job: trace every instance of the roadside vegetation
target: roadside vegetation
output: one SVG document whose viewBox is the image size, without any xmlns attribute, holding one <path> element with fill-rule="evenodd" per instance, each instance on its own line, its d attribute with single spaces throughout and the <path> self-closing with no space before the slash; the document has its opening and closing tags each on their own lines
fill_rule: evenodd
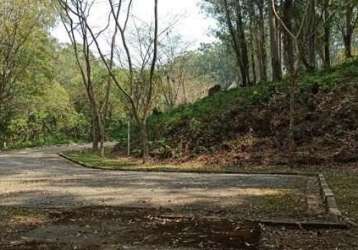
<svg viewBox="0 0 358 250">
<path fill-rule="evenodd" d="M 176 28 L 185 17 L 170 15 L 164 21 L 161 0 L 145 0 L 147 18 L 140 16 L 136 0 L 48 0 L 0 0 L 0 151 L 47 145 L 77 143 L 91 143 L 91 150 L 64 152 L 65 156 L 85 166 L 101 170 L 130 171 L 157 171 L 211 173 L 323 173 L 336 194 L 339 206 L 353 225 L 358 223 L 358 61 L 357 31 L 358 23 L 358 0 L 197 0 L 197 6 L 205 16 L 216 22 L 210 33 L 215 39 L 211 42 L 192 45 L 181 36 Z M 275 212 L 275 203 L 285 202 L 282 213 L 294 214 L 300 198 L 284 195 L 256 201 L 269 212 Z M 63 37 L 55 37 L 54 30 L 61 28 L 67 42 L 59 42 Z M 356 227 L 346 236 L 355 244 Z M 327 236 L 327 249 L 338 240 Z M 116 141 L 116 146 L 109 148 L 105 147 L 107 141 Z M 22 221 L 22 211 L 18 210 L 16 221 Z M 0 211 L 0 218 L 13 216 Z M 98 22 L 98 13 L 103 13 L 100 19 L 106 21 Z M 208 246 L 196 241 L 202 249 Z M 225 224 L 227 230 L 233 229 Z"/>
<path fill-rule="evenodd" d="M 155 164 L 166 163 L 201 162 L 206 166 L 221 166 L 225 168 L 256 166 L 291 164 L 303 165 L 343 164 L 357 161 L 357 141 L 358 87 L 357 83 L 358 75 L 358 62 L 354 60 L 322 72 L 304 74 L 300 78 L 296 109 L 297 108 L 295 136 L 297 145 L 293 159 L 288 158 L 288 134 L 289 112 L 287 100 L 289 90 L 285 81 L 262 83 L 256 86 L 219 92 L 213 96 L 206 97 L 191 104 L 182 105 L 170 111 L 161 113 L 155 113 L 149 118 L 148 123 L 150 134 L 150 154 Z M 107 157 L 114 158 L 127 155 L 127 139 L 123 137 L 113 149 L 109 149 Z M 141 153 L 139 144 L 140 140 L 134 130 L 133 135 L 132 158 L 139 157 Z"/>
</svg>

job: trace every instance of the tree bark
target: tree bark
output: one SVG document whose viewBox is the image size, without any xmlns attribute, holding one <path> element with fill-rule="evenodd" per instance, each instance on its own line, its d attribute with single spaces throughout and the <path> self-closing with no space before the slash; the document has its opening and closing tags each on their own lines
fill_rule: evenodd
<svg viewBox="0 0 358 250">
<path fill-rule="evenodd" d="M 307 49 L 308 59 L 309 65 L 308 70 L 313 71 L 316 69 L 316 18 L 316 0 L 310 0 L 309 16 L 308 20 L 306 37 L 307 39 Z"/>
<path fill-rule="evenodd" d="M 348 33 L 344 35 L 344 41 L 345 51 L 345 55 L 347 59 L 352 58 L 352 33 Z"/>
<path fill-rule="evenodd" d="M 257 80 L 256 70 L 255 53 L 254 39 L 252 39 L 251 42 L 252 47 L 251 52 L 251 60 L 252 76 L 252 84 L 256 84 Z"/>
<path fill-rule="evenodd" d="M 147 163 L 146 162 L 149 156 L 149 152 L 148 137 L 148 133 L 146 121 L 143 121 L 141 125 L 140 124 L 140 129 L 142 145 L 142 153 L 143 163 Z"/>
<path fill-rule="evenodd" d="M 131 121 L 129 117 L 127 128 L 127 153 L 129 157 L 131 154 Z"/>
<path fill-rule="evenodd" d="M 289 72 L 294 72 L 294 68 L 293 67 L 295 59 L 294 56 L 294 48 L 292 39 L 290 35 L 286 32 L 285 31 L 283 36 L 284 42 L 284 52 L 285 50 L 284 57 L 285 65 Z M 283 21 L 287 27 L 288 30 L 292 30 L 293 7 L 293 1 L 291 0 L 285 0 L 283 6 Z"/>
<path fill-rule="evenodd" d="M 236 15 L 236 25 L 238 30 L 239 44 L 241 53 L 242 75 L 242 84 L 244 88 L 250 84 L 249 63 L 249 59 L 247 43 L 245 32 L 245 29 L 243 21 L 241 5 L 240 6 L 240 1 L 236 1 L 235 11 Z"/>
<path fill-rule="evenodd" d="M 302 20 L 297 31 L 294 32 L 292 29 L 292 24 L 290 16 L 293 7 L 292 0 L 286 0 L 284 4 L 284 11 L 283 9 L 284 18 L 282 19 L 278 14 L 276 10 L 274 0 L 272 0 L 272 8 L 274 12 L 275 17 L 280 22 L 282 27 L 285 32 L 286 36 L 286 49 L 291 49 L 291 58 L 289 54 L 287 57 L 288 68 L 290 75 L 291 79 L 290 83 L 289 104 L 289 158 L 291 162 L 296 148 L 295 137 L 295 102 L 296 94 L 298 87 L 299 71 L 300 61 L 300 57 L 299 38 L 302 33 L 303 28 L 306 20 L 306 16 L 308 9 L 305 12 Z M 309 7 L 309 5 L 306 6 Z"/>
<path fill-rule="evenodd" d="M 258 4 L 259 16 L 258 27 L 259 25 L 259 37 L 258 41 L 260 64 L 260 75 L 261 81 L 267 81 L 267 63 L 266 42 L 265 21 L 264 5 L 264 1 L 263 0 L 259 0 Z"/>
<path fill-rule="evenodd" d="M 346 8 L 345 19 L 345 30 L 343 33 L 343 37 L 345 49 L 345 55 L 347 59 L 351 58 L 352 56 L 352 41 L 354 29 L 354 25 L 352 24 L 353 20 L 353 6 L 350 5 L 352 4 L 348 4 Z"/>
<path fill-rule="evenodd" d="M 289 151 L 290 157 L 288 157 L 292 160 L 293 159 L 293 155 L 296 149 L 295 133 L 296 107 L 296 96 L 298 87 L 299 75 L 299 71 L 300 59 L 299 54 L 300 52 L 298 43 L 298 39 L 292 39 L 292 43 L 294 51 L 293 54 L 294 54 L 294 58 L 292 67 L 290 68 L 294 71 L 290 72 L 291 79 L 289 108 L 290 109 L 289 114 Z"/>
<path fill-rule="evenodd" d="M 257 29 L 256 17 L 255 12 L 255 7 L 253 2 L 250 2 L 249 7 L 249 13 L 250 19 L 249 28 L 249 36 L 250 40 L 249 42 L 250 46 L 251 62 L 252 82 L 254 84 L 257 82 L 258 78 L 257 79 L 256 68 L 256 57 L 258 62 L 259 67 L 260 79 L 262 78 L 262 71 L 261 62 L 262 64 L 261 57 L 260 38 L 258 33 L 256 29 Z"/>
<path fill-rule="evenodd" d="M 243 58 L 244 57 L 242 49 L 242 44 L 240 34 L 239 28 L 238 28 L 240 24 L 239 24 L 237 15 L 242 12 L 241 11 L 240 9 L 236 7 L 235 12 L 236 23 L 237 25 L 236 29 L 235 29 L 232 18 L 231 13 L 228 2 L 228 0 L 223 0 L 226 23 L 228 27 L 231 38 L 231 42 L 235 53 L 235 56 L 238 68 L 239 68 L 241 76 L 242 86 L 246 86 L 247 85 L 248 73 L 247 67 L 249 67 L 248 62 L 247 54 L 246 52 L 247 63 L 245 66 Z"/>
<path fill-rule="evenodd" d="M 271 54 L 272 74 L 272 80 L 275 81 L 280 81 L 282 78 L 282 70 L 280 53 L 279 46 L 279 40 L 280 40 L 278 36 L 276 19 L 273 12 L 272 8 L 269 8 L 269 22 L 270 30 Z"/>
<path fill-rule="evenodd" d="M 324 67 L 327 69 L 331 67 L 330 44 L 331 36 L 331 24 L 329 10 L 329 0 L 324 0 Z"/>
</svg>

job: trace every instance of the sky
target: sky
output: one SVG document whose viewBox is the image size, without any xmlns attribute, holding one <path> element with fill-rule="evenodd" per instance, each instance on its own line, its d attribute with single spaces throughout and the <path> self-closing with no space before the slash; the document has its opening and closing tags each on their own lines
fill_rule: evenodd
<svg viewBox="0 0 358 250">
<path fill-rule="evenodd" d="M 175 25 L 174 32 L 182 36 L 183 41 L 190 44 L 192 48 L 197 48 L 203 42 L 211 42 L 216 39 L 210 34 L 210 29 L 215 26 L 215 21 L 212 19 L 207 17 L 200 9 L 200 0 L 159 0 L 159 17 L 162 23 L 169 23 L 173 16 L 179 17 L 180 21 Z M 149 23 L 153 18 L 153 0 L 134 0 L 133 11 L 133 15 Z M 108 11 L 106 7 L 108 5 L 106 0 L 95 0 L 97 1 L 94 7 L 92 22 L 99 26 L 104 26 L 107 20 L 105 17 Z M 60 42 L 64 43 L 68 42 L 67 34 L 61 24 L 60 22 L 52 32 L 52 33 Z"/>
</svg>

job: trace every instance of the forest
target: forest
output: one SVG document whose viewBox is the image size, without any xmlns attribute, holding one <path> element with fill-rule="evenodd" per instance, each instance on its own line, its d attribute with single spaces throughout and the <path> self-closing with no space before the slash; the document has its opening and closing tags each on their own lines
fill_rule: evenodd
<svg viewBox="0 0 358 250">
<path fill-rule="evenodd" d="M 168 172 L 247 174 L 283 174 L 307 178 L 303 199 L 311 212 L 315 188 L 329 191 L 323 202 L 335 220 L 322 223 L 323 227 L 349 225 L 355 227 L 342 237 L 348 243 L 341 249 L 355 249 L 358 245 L 357 233 L 358 213 L 357 195 L 358 127 L 358 0 L 197 0 L 197 7 L 205 20 L 211 20 L 213 24 L 207 32 L 211 39 L 193 45 L 176 29 L 186 17 L 182 14 L 163 16 L 160 8 L 165 0 L 148 0 L 146 11 L 140 14 L 138 0 L 0 0 L 0 172 L 2 162 L 1 154 L 34 148 L 48 150 L 53 146 L 64 147 L 61 157 L 88 168 L 116 171 Z M 276 239 L 281 245 L 269 249 L 337 249 L 336 231 L 323 232 L 324 243 L 321 248 L 313 248 L 319 241 L 310 230 L 307 240 L 301 231 L 284 235 L 274 229 L 266 237 Z M 279 209 L 279 215 L 293 219 L 300 211 L 299 199 L 287 194 L 259 199 L 255 193 L 253 200 L 272 219 Z M 337 201 L 343 213 L 335 206 L 329 209 L 330 190 L 320 176 L 318 184 L 310 178 L 319 173 L 327 177 L 328 183 L 337 194 Z M 237 245 L 228 247 L 230 240 L 216 245 L 210 241 L 198 242 L 200 249 L 241 249 Z M 267 249 L 245 241 L 242 249 Z M 53 32 L 60 27 L 63 32 L 60 37 Z M 285 208 L 273 207 L 283 200 Z M 286 181 L 291 185 L 301 186 L 295 181 Z M 85 149 L 78 150 L 78 145 L 87 145 Z M 307 226 L 317 226 L 315 220 Z M 327 218 L 321 215 L 314 219 Z M 319 211 L 319 204 L 313 211 Z"/>
<path fill-rule="evenodd" d="M 190 49 L 172 29 L 177 20 L 161 22 L 153 11 L 152 23 L 145 23 L 131 14 L 131 0 L 118 5 L 112 1 L 108 5 L 108 24 L 104 27 L 96 27 L 90 23 L 93 5 L 90 1 L 34 1 L 30 3 L 22 1 L 3 1 L 1 8 L 1 92 L 0 104 L 1 114 L 1 148 L 15 148 L 48 144 L 67 143 L 73 141 L 93 141 L 93 149 L 101 151 L 104 141 L 117 140 L 127 140 L 127 123 L 132 124 L 134 145 L 140 142 L 142 154 L 149 156 L 148 140 L 153 138 L 148 123 L 153 113 L 164 112 L 183 107 L 208 95 L 208 89 L 219 85 L 221 90 L 234 89 L 261 91 L 262 86 L 272 86 L 271 82 L 287 81 L 290 103 L 290 120 L 286 128 L 289 137 L 294 138 L 296 97 L 300 86 L 298 78 L 303 74 L 326 70 L 353 59 L 355 51 L 355 31 L 358 17 L 355 1 L 273 1 L 202 1 L 200 5 L 203 13 L 217 21 L 217 27 L 212 31 L 217 40 L 212 43 L 202 43 L 198 49 Z M 71 43 L 62 44 L 50 34 L 55 25 L 64 25 Z M 295 144 L 292 138 L 291 147 Z"/>
</svg>

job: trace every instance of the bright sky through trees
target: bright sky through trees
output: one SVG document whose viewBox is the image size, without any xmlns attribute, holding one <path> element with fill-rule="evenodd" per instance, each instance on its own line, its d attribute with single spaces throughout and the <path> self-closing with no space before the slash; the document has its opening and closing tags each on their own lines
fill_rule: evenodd
<svg viewBox="0 0 358 250">
<path fill-rule="evenodd" d="M 175 32 L 182 36 L 184 42 L 190 43 L 192 48 L 196 48 L 203 42 L 212 42 L 215 38 L 210 35 L 210 28 L 215 26 L 215 21 L 205 16 L 201 11 L 199 3 L 199 0 L 161 0 L 159 3 L 159 11 L 160 19 L 170 24 L 174 16 L 180 17 L 180 21 L 175 25 L 174 32 Z M 133 7 L 133 15 L 147 22 L 150 22 L 152 17 L 152 8 L 153 2 L 145 0 L 135 0 Z M 101 0 L 97 0 L 93 13 L 96 16 L 90 21 L 97 23 L 101 27 L 105 26 L 107 19 L 103 17 L 107 16 L 106 1 Z M 68 37 L 61 23 L 59 23 L 53 31 L 53 35 L 61 42 L 68 42 Z"/>
</svg>

